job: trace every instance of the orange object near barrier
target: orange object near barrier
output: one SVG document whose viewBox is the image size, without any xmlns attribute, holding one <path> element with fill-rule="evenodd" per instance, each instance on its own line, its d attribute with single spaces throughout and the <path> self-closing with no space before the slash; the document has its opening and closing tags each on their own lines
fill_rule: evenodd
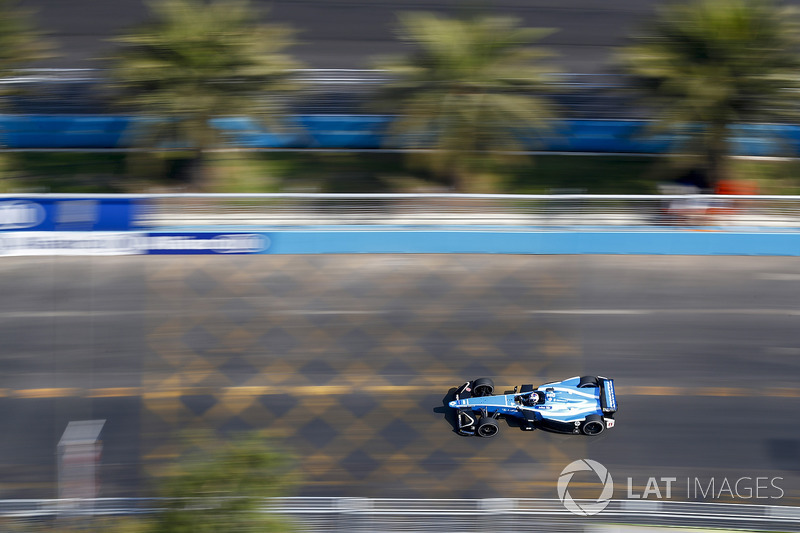
<svg viewBox="0 0 800 533">
<path fill-rule="evenodd" d="M 756 182 L 744 180 L 720 180 L 717 184 L 714 191 L 715 195 L 758 195 L 758 186 Z M 748 207 L 745 200 L 732 200 L 718 203 L 709 209 L 708 214 L 714 216 L 727 216 L 739 214 L 741 209 Z"/>
<path fill-rule="evenodd" d="M 720 180 L 715 187 L 715 194 L 720 195 L 758 195 L 758 186 L 756 182 L 745 180 Z"/>
</svg>

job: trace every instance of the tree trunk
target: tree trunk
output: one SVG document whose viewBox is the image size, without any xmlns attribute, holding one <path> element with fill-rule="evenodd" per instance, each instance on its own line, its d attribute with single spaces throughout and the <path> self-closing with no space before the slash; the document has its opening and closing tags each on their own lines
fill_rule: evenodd
<svg viewBox="0 0 800 533">
<path fill-rule="evenodd" d="M 168 176 L 173 182 L 193 191 L 202 191 L 206 189 L 208 184 L 206 177 L 205 153 L 201 150 L 194 150 L 185 154 L 170 160 L 168 164 Z"/>
<path fill-rule="evenodd" d="M 727 177 L 726 161 L 726 157 L 728 153 L 727 125 L 716 125 L 711 127 L 706 153 L 706 170 L 708 186 L 713 192 L 718 183 Z"/>
</svg>

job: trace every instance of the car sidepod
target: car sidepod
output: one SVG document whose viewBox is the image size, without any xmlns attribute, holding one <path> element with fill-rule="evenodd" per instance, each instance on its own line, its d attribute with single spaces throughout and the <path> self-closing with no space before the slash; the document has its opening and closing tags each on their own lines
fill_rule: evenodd
<svg viewBox="0 0 800 533">
<path fill-rule="evenodd" d="M 616 398 L 613 380 L 598 376 L 582 376 L 543 385 L 539 389 L 549 400 L 541 408 L 542 420 L 538 423 L 542 428 L 559 433 L 582 434 L 595 437 L 614 425 L 613 415 L 616 411 Z"/>
</svg>

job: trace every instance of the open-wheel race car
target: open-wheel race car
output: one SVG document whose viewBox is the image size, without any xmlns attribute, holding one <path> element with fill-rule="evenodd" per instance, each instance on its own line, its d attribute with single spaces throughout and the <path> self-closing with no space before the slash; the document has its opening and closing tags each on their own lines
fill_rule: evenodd
<svg viewBox="0 0 800 533">
<path fill-rule="evenodd" d="M 530 431 L 538 428 L 561 433 L 595 436 L 614 426 L 614 413 L 618 410 L 613 379 L 597 376 L 571 377 L 561 382 L 547 383 L 536 388 L 531 385 L 523 385 L 507 394 L 494 395 L 494 382 L 488 378 L 481 378 L 467 382 L 456 390 L 455 399 L 449 402 L 449 406 L 457 411 L 457 429 L 459 434 L 492 437 L 499 432 L 498 418 L 514 419 L 522 429 Z"/>
</svg>

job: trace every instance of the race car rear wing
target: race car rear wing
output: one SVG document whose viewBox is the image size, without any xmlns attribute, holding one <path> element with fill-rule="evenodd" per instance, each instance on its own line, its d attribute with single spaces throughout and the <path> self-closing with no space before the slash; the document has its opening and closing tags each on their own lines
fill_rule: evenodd
<svg viewBox="0 0 800 533">
<path fill-rule="evenodd" d="M 606 378 L 600 378 L 600 402 L 603 413 L 614 414 L 617 410 L 617 402 L 615 393 L 614 380 Z"/>
</svg>

